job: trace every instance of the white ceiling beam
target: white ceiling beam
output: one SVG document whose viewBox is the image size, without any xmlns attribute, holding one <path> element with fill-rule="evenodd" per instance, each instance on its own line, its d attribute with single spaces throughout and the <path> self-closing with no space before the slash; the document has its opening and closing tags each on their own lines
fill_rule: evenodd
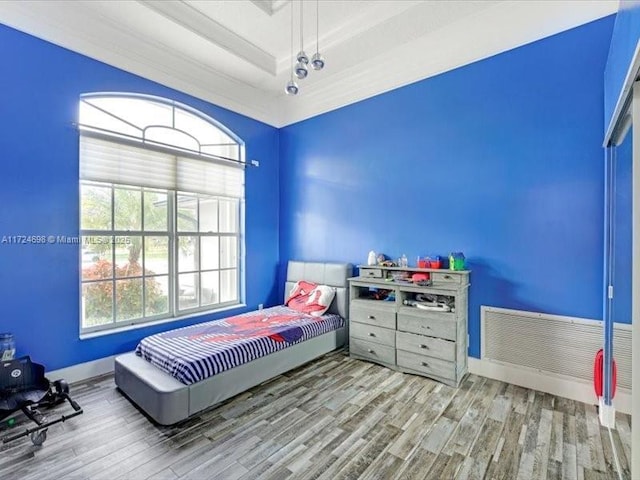
<svg viewBox="0 0 640 480">
<path fill-rule="evenodd" d="M 139 2 L 192 32 L 222 48 L 232 54 L 248 62 L 254 66 L 273 76 L 277 75 L 277 63 L 276 58 L 223 25 L 182 1 L 148 0 L 139 0 Z"/>
<path fill-rule="evenodd" d="M 288 4 L 292 0 L 250 0 L 253 4 L 266 13 L 271 16 L 272 16 Z"/>
<path fill-rule="evenodd" d="M 266 13 L 271 16 L 274 13 L 271 0 L 250 0 L 253 4 Z"/>
<path fill-rule="evenodd" d="M 271 0 L 271 9 L 274 14 L 283 8 L 289 3 L 293 0 Z"/>
</svg>

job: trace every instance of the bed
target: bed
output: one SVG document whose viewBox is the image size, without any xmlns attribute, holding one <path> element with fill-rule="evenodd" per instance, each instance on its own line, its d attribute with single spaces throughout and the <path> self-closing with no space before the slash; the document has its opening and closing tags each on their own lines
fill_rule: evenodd
<svg viewBox="0 0 640 480">
<path fill-rule="evenodd" d="M 347 264 L 289 261 L 284 296 L 288 297 L 297 281 L 308 281 L 337 288 L 336 294 L 323 321 L 309 322 L 305 318 L 293 319 L 296 328 L 293 340 L 289 337 L 292 331 L 281 329 L 275 334 L 285 338 L 286 342 L 262 342 L 270 348 L 261 348 L 258 340 L 244 349 L 244 353 L 236 356 L 244 357 L 241 361 L 224 352 L 219 352 L 213 343 L 211 360 L 178 361 L 169 350 L 144 351 L 157 335 L 143 340 L 137 348 L 139 355 L 134 351 L 115 358 L 115 381 L 118 388 L 156 422 L 162 425 L 174 424 L 240 393 L 267 380 L 306 363 L 345 344 L 347 338 L 348 312 L 348 279 L 352 273 L 352 266 Z M 204 322 L 204 329 L 195 326 L 161 333 L 164 342 L 180 342 L 183 338 L 201 335 L 206 338 L 224 335 L 222 329 L 226 320 L 215 322 Z M 292 314 L 284 306 L 268 311 L 278 318 L 274 321 L 280 329 L 278 321 Z M 245 318 L 259 312 L 250 312 L 239 316 L 233 316 L 228 320 L 238 328 L 243 328 Z"/>
</svg>

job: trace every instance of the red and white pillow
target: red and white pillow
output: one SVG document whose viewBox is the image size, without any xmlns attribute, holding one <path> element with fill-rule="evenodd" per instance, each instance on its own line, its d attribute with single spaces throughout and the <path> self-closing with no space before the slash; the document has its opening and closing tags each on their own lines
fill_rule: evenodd
<svg viewBox="0 0 640 480">
<path fill-rule="evenodd" d="M 289 307 L 300 312 L 309 314 L 313 316 L 321 316 L 327 311 L 333 300 L 336 293 L 336 288 L 324 285 L 319 285 L 311 282 L 303 281 L 297 281 L 285 303 Z"/>
</svg>

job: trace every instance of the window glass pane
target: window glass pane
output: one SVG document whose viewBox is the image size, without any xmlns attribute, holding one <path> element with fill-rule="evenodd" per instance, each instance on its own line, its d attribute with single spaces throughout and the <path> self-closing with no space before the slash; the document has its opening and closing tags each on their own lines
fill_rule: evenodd
<svg viewBox="0 0 640 480">
<path fill-rule="evenodd" d="M 218 199 L 207 197 L 200 197 L 200 232 L 218 232 Z"/>
<path fill-rule="evenodd" d="M 113 288 L 113 281 L 90 282 L 82 285 L 82 327 L 86 328 L 113 323 L 113 306 L 112 302 Z"/>
<path fill-rule="evenodd" d="M 82 101 L 80 105 L 79 113 L 82 125 L 86 125 L 134 137 L 141 137 L 141 130 L 128 124 L 124 121 L 98 109 L 86 102 Z"/>
<path fill-rule="evenodd" d="M 220 271 L 220 302 L 223 303 L 227 302 L 236 301 L 238 298 L 237 270 L 233 269 L 234 270 L 224 270 Z"/>
<path fill-rule="evenodd" d="M 126 121 L 140 128 L 143 128 L 149 125 L 161 125 L 172 126 L 172 116 L 173 106 L 166 104 L 158 103 L 148 99 L 142 98 L 112 97 L 103 97 L 101 98 L 87 98 L 86 102 L 93 104 L 120 118 L 126 119 Z"/>
<path fill-rule="evenodd" d="M 195 115 L 190 112 L 180 109 L 176 109 L 175 114 L 175 128 L 188 132 L 199 140 L 198 141 L 202 144 L 236 143 L 228 135 L 218 128 L 202 118 Z"/>
<path fill-rule="evenodd" d="M 201 248 L 200 252 L 201 258 L 201 270 L 210 270 L 219 268 L 218 251 L 218 237 L 201 237 Z"/>
<path fill-rule="evenodd" d="M 144 255 L 145 275 L 162 274 L 167 274 L 169 271 L 169 238 L 165 236 L 146 236 L 144 239 Z"/>
<path fill-rule="evenodd" d="M 220 268 L 233 268 L 237 266 L 237 237 L 220 237 Z"/>
<path fill-rule="evenodd" d="M 198 295 L 199 289 L 197 283 L 198 273 L 194 273 L 192 274 L 180 274 L 178 280 L 179 309 L 186 309 L 196 307 L 199 305 L 199 300 Z"/>
<path fill-rule="evenodd" d="M 153 316 L 168 313 L 169 309 L 169 303 L 168 299 L 169 289 L 169 276 L 155 276 L 151 277 L 145 278 L 145 316 Z"/>
<path fill-rule="evenodd" d="M 167 231 L 168 215 L 168 196 L 166 192 L 146 191 L 144 193 L 144 231 Z"/>
<path fill-rule="evenodd" d="M 179 256 L 178 267 L 180 272 L 197 271 L 198 269 L 198 238 L 191 236 L 180 236 L 179 239 L 178 258 Z"/>
<path fill-rule="evenodd" d="M 81 262 L 82 280 L 93 280 L 111 278 L 113 277 L 111 242 L 111 237 L 107 236 L 81 236 Z"/>
<path fill-rule="evenodd" d="M 205 145 L 201 147 L 201 152 L 205 154 L 214 155 L 214 156 L 227 158 L 235 160 L 240 160 L 240 148 L 238 144 L 234 145 L 220 145 L 216 146 L 212 145 Z"/>
<path fill-rule="evenodd" d="M 143 295 L 142 278 L 136 279 L 116 280 L 116 321 L 123 321 L 142 317 L 142 301 Z"/>
<path fill-rule="evenodd" d="M 198 232 L 197 200 L 197 196 L 177 195 L 177 219 L 178 231 L 185 232 Z"/>
<path fill-rule="evenodd" d="M 238 225 L 238 204 L 237 200 L 223 199 L 219 200 L 220 206 L 220 232 L 231 233 L 237 233 Z"/>
<path fill-rule="evenodd" d="M 141 209 L 142 205 L 141 200 L 141 191 L 138 189 L 135 190 L 122 188 L 114 188 L 114 202 L 115 230 L 141 230 L 141 217 L 142 219 Z"/>
<path fill-rule="evenodd" d="M 142 236 L 116 236 L 114 239 L 115 256 L 116 262 L 115 277 L 123 277 L 142 276 Z"/>
<path fill-rule="evenodd" d="M 180 148 L 199 152 L 199 143 L 192 137 L 182 132 L 166 127 L 149 127 L 145 133 L 145 140 L 151 142 L 156 142 L 162 145 L 168 145 Z"/>
<path fill-rule="evenodd" d="M 205 272 L 201 274 L 201 293 L 202 305 L 210 305 L 218 302 L 219 290 L 219 272 L 215 271 L 216 272 Z"/>
<path fill-rule="evenodd" d="M 82 184 L 81 187 L 81 229 L 100 230 L 110 230 L 112 226 L 112 200 L 110 187 L 106 187 Z"/>
</svg>

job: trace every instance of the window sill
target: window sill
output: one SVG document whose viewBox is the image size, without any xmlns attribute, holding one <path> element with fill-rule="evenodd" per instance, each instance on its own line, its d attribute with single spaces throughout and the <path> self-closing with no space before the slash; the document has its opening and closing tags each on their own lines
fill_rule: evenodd
<svg viewBox="0 0 640 480">
<path fill-rule="evenodd" d="M 93 338 L 116 334 L 138 329 L 165 324 L 173 323 L 177 321 L 186 320 L 213 313 L 218 313 L 246 307 L 248 305 L 241 303 L 221 308 L 213 311 L 200 311 L 177 317 L 173 317 L 154 321 L 123 326 L 111 329 L 79 334 L 80 340 L 92 339 Z"/>
</svg>

